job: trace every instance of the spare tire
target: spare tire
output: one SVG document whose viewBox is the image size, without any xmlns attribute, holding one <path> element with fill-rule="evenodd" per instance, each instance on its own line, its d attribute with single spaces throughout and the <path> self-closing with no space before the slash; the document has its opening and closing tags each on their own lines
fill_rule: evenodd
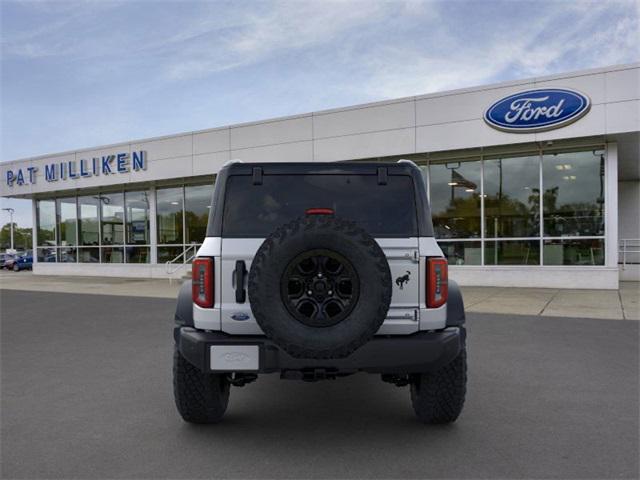
<svg viewBox="0 0 640 480">
<path fill-rule="evenodd" d="M 258 250 L 251 266 L 248 285 L 249 299 L 254 316 L 266 335 L 294 357 L 323 359 L 345 357 L 372 338 L 384 321 L 390 305 L 392 289 L 389 265 L 381 248 L 369 234 L 353 222 L 324 215 L 314 215 L 297 219 L 280 227 L 267 238 Z"/>
</svg>

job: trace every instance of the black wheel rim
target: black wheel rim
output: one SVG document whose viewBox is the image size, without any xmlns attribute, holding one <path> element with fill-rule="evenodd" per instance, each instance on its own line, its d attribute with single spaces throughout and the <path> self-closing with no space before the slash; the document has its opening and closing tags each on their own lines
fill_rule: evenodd
<svg viewBox="0 0 640 480">
<path fill-rule="evenodd" d="M 316 327 L 326 327 L 334 325 L 345 319 L 353 311 L 359 296 L 359 280 L 356 272 L 351 263 L 342 255 L 334 251 L 322 249 L 314 249 L 300 254 L 293 258 L 287 266 L 281 280 L 281 292 L 282 300 L 292 316 L 305 325 Z"/>
</svg>

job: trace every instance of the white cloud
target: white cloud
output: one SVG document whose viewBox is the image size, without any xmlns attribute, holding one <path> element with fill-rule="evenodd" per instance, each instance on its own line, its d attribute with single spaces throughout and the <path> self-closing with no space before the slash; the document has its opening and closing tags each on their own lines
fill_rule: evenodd
<svg viewBox="0 0 640 480">
<path fill-rule="evenodd" d="M 474 44 L 464 44 L 451 32 L 441 28 L 433 40 L 438 47 L 427 50 L 416 47 L 386 47 L 369 53 L 361 60 L 366 84 L 356 86 L 372 99 L 393 98 L 478 85 L 493 81 L 498 77 L 523 78 L 546 75 L 568 70 L 608 65 L 640 60 L 640 47 L 638 15 L 621 16 L 612 20 L 605 17 L 613 11 L 599 4 L 591 8 L 584 8 L 586 2 L 577 2 L 578 6 L 563 3 L 553 4 L 535 18 L 512 19 L 502 34 L 487 37 Z M 564 19 L 563 28 L 557 28 L 558 19 Z"/>
<path fill-rule="evenodd" d="M 284 52 L 311 48 L 336 42 L 341 35 L 383 18 L 392 11 L 402 7 L 406 3 L 370 2 L 357 1 L 353 2 L 338 1 L 324 2 L 281 1 L 274 4 L 272 8 L 258 12 L 250 11 L 221 37 L 209 37 L 206 30 L 202 28 L 200 41 L 193 44 L 177 54 L 169 67 L 169 78 L 182 80 L 248 65 L 266 60 Z"/>
</svg>

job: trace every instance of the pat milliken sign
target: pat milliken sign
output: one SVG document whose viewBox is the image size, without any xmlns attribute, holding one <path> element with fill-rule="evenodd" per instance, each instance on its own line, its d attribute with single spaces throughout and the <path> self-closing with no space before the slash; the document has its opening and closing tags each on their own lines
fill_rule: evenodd
<svg viewBox="0 0 640 480">
<path fill-rule="evenodd" d="M 42 171 L 37 166 L 6 170 L 4 177 L 6 183 L 9 187 L 35 184 L 40 176 L 47 182 L 53 182 L 70 179 L 74 180 L 90 177 L 115 175 L 146 170 L 147 164 L 147 156 L 145 151 L 135 151 L 131 153 L 118 153 L 85 159 L 49 163 L 42 166 Z"/>
<path fill-rule="evenodd" d="M 579 119 L 589 112 L 591 104 L 588 96 L 575 90 L 569 89 L 551 88 L 553 89 L 534 89 L 521 92 L 502 98 L 489 107 L 484 114 L 484 120 L 491 127 L 503 131 L 515 133 L 529 133 L 550 130 L 565 126 Z"/>
</svg>

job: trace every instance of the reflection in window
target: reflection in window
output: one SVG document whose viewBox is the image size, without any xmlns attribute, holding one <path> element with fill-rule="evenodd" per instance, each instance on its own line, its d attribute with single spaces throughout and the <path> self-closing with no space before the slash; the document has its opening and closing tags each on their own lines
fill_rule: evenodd
<svg viewBox="0 0 640 480">
<path fill-rule="evenodd" d="M 123 263 L 124 259 L 124 249 L 121 247 L 101 247 L 101 263 Z"/>
<path fill-rule="evenodd" d="M 57 249 L 58 257 L 58 262 L 65 263 L 75 263 L 77 256 L 77 249 L 70 247 L 62 247 Z"/>
<path fill-rule="evenodd" d="M 183 246 L 177 247 L 158 247 L 157 252 L 157 259 L 158 263 L 164 263 L 170 261 L 174 259 L 183 253 Z"/>
<path fill-rule="evenodd" d="M 540 261 L 539 240 L 526 240 L 524 241 L 485 241 L 485 265 L 539 265 Z"/>
<path fill-rule="evenodd" d="M 436 164 L 429 166 L 431 207 L 435 234 L 436 238 L 480 238 L 480 209 L 480 160 L 477 161 Z"/>
<path fill-rule="evenodd" d="M 484 187 L 485 235 L 490 238 L 503 237 L 528 237 L 539 236 L 540 232 L 539 175 L 539 155 L 515 158 L 500 158 L 484 160 Z"/>
<path fill-rule="evenodd" d="M 150 247 L 139 247 L 127 246 L 126 248 L 125 246 L 126 263 L 150 263 Z"/>
<path fill-rule="evenodd" d="M 57 253 L 55 247 L 46 247 L 42 248 L 37 248 L 37 262 L 42 263 L 53 263 L 57 261 Z"/>
<path fill-rule="evenodd" d="M 558 240 L 545 240 L 543 250 L 543 261 L 544 265 L 604 265 L 604 239 L 560 239 Z"/>
<path fill-rule="evenodd" d="M 76 200 L 74 196 L 69 198 L 60 198 L 56 200 L 58 213 L 58 229 L 59 235 L 58 244 L 61 246 L 72 246 L 76 245 L 76 241 L 77 221 L 76 222 L 77 211 Z"/>
<path fill-rule="evenodd" d="M 124 195 L 121 193 L 113 193 L 111 194 L 104 194 L 100 196 L 101 212 L 101 219 L 102 245 L 122 245 L 124 242 Z"/>
<path fill-rule="evenodd" d="M 50 245 L 53 246 L 56 244 L 56 233 L 55 229 L 56 225 L 56 215 L 55 202 L 52 200 L 41 200 L 37 202 L 37 244 L 44 246 Z"/>
<path fill-rule="evenodd" d="M 157 190 L 157 216 L 158 244 L 181 244 L 183 237 L 183 190 L 181 186 L 176 188 L 166 188 Z"/>
<path fill-rule="evenodd" d="M 132 245 L 148 245 L 150 242 L 150 237 L 149 230 L 150 226 L 149 211 L 149 203 L 148 192 L 144 191 L 138 191 L 136 192 L 125 192 L 125 199 L 126 221 L 126 243 Z M 144 262 L 134 262 L 137 263 L 146 263 Z"/>
<path fill-rule="evenodd" d="M 604 235 L 604 171 L 605 167 L 604 154 L 598 151 L 594 151 L 548 154 L 543 155 L 543 182 L 544 236 L 597 236 Z"/>
<path fill-rule="evenodd" d="M 481 265 L 481 242 L 477 241 L 443 241 L 438 243 L 446 258 L 448 259 L 449 265 Z"/>
<path fill-rule="evenodd" d="M 78 248 L 78 261 L 82 263 L 98 263 L 100 260 L 99 248 L 95 247 L 89 248 Z"/>
<path fill-rule="evenodd" d="M 99 246 L 99 231 L 98 214 L 99 200 L 97 196 L 85 196 L 83 197 L 78 197 L 78 218 L 79 244 L 88 246 L 91 245 Z"/>
<path fill-rule="evenodd" d="M 197 186 L 185 186 L 185 208 L 186 236 L 185 243 L 202 243 L 206 235 L 206 231 L 213 190 L 212 186 L 210 184 Z"/>
</svg>

